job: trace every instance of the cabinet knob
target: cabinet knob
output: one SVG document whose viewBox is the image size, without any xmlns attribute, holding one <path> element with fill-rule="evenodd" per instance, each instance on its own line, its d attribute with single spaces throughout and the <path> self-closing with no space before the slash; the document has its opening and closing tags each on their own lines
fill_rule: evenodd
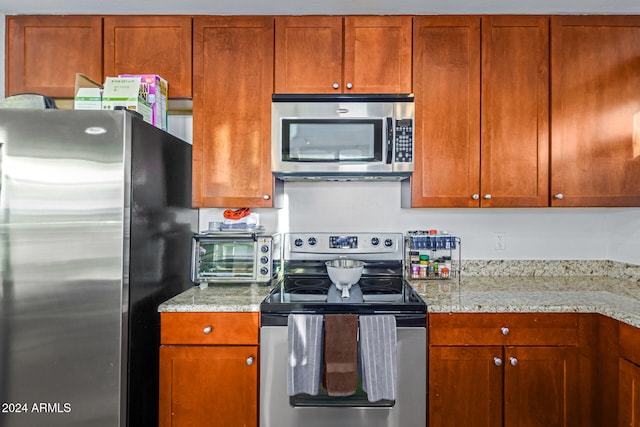
<svg viewBox="0 0 640 427">
<path fill-rule="evenodd" d="M 514 357 L 510 357 L 509 361 L 512 366 L 517 366 L 518 362 L 518 359 Z"/>
<path fill-rule="evenodd" d="M 270 199 L 270 195 L 268 194 L 264 194 L 263 197 L 264 200 L 268 200 Z"/>
<path fill-rule="evenodd" d="M 472 197 L 473 200 L 478 200 L 479 198 L 479 194 L 473 194 Z"/>
<path fill-rule="evenodd" d="M 212 331 L 212 326 L 207 326 L 203 328 L 203 333 L 206 335 L 210 334 Z"/>
<path fill-rule="evenodd" d="M 339 83 L 335 82 L 334 81 L 333 85 L 332 85 L 334 89 L 338 89 L 339 87 Z"/>
<path fill-rule="evenodd" d="M 502 366 L 502 359 L 498 357 L 494 357 L 494 364 L 497 366 Z"/>
<path fill-rule="evenodd" d="M 492 198 L 491 194 L 486 194 L 482 197 L 487 200 L 488 200 Z"/>
<path fill-rule="evenodd" d="M 509 335 L 510 331 L 511 330 L 507 327 L 502 327 L 501 330 L 502 334 L 506 336 L 507 335 Z"/>
<path fill-rule="evenodd" d="M 347 82 L 346 87 L 347 89 L 351 89 L 353 86 L 354 85 L 350 82 Z"/>
<path fill-rule="evenodd" d="M 559 193 L 554 195 L 554 199 L 561 200 L 562 200 L 564 196 L 563 195 L 562 193 Z"/>
<path fill-rule="evenodd" d="M 249 356 L 248 358 L 247 356 L 246 363 L 249 367 L 250 366 L 254 363 L 254 358 L 253 356 Z"/>
</svg>

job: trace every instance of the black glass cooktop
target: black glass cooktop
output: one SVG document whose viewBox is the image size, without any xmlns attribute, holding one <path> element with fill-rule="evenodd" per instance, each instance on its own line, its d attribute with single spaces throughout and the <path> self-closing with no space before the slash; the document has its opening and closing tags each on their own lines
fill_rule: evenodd
<svg viewBox="0 0 640 427">
<path fill-rule="evenodd" d="M 390 276 L 370 277 L 363 276 L 357 284 L 351 287 L 348 298 L 342 298 L 341 293 L 326 275 L 288 275 L 276 284 L 260 306 L 263 324 L 274 322 L 282 325 L 282 319 L 274 320 L 278 317 L 283 318 L 286 325 L 286 316 L 291 313 L 323 314 L 340 313 L 369 314 L 394 314 L 397 318 L 415 319 L 424 326 L 426 315 L 426 304 L 418 295 L 408 282 L 401 277 Z"/>
</svg>

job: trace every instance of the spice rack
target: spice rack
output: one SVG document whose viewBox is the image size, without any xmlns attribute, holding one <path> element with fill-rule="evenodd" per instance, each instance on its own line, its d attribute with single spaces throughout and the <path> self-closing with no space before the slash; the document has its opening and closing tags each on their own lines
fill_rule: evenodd
<svg viewBox="0 0 640 427">
<path fill-rule="evenodd" d="M 437 230 L 419 230 L 417 231 L 409 231 L 405 237 L 405 278 L 421 280 L 446 280 L 454 278 L 460 278 L 461 260 L 461 239 L 445 232 L 437 232 Z"/>
</svg>

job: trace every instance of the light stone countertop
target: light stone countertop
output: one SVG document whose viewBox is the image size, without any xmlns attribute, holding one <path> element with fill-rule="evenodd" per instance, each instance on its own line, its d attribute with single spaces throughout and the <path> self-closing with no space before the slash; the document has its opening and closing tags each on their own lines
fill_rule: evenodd
<svg viewBox="0 0 640 427">
<path fill-rule="evenodd" d="M 552 263 L 528 262 L 465 262 L 461 279 L 437 280 L 411 280 L 412 285 L 427 304 L 428 312 L 504 313 L 511 312 L 567 312 L 598 313 L 640 328 L 640 269 L 633 265 L 613 263 L 609 261 L 587 263 L 567 261 Z M 211 284 L 206 288 L 194 287 L 161 304 L 157 311 L 164 312 L 244 312 L 259 311 L 260 304 L 272 288 L 263 284 Z"/>
<path fill-rule="evenodd" d="M 464 277 L 460 280 L 455 279 L 444 280 L 411 281 L 414 288 L 427 304 L 428 312 L 451 313 L 491 313 L 564 312 L 598 313 L 640 328 L 640 283 L 630 279 L 622 279 L 603 276 L 536 277 L 524 276 L 496 276 Z"/>
<path fill-rule="evenodd" d="M 211 284 L 203 288 L 196 286 L 187 290 L 163 303 L 158 308 L 158 312 L 258 312 L 260 304 L 266 297 L 271 289 L 270 287 L 264 284 L 253 283 L 249 284 Z"/>
</svg>

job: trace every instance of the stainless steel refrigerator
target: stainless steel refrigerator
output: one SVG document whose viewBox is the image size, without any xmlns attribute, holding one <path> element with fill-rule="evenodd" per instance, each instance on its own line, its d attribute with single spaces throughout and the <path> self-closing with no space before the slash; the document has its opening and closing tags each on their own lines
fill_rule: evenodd
<svg viewBox="0 0 640 427">
<path fill-rule="evenodd" d="M 190 240 L 197 227 L 197 210 L 191 209 L 191 145 L 144 122 L 131 112 L 115 111 L 0 110 L 1 185 L 0 190 L 0 255 L 2 275 L 0 314 L 0 427 L 71 427 L 158 426 L 158 390 L 159 304 L 190 286 Z"/>
</svg>

